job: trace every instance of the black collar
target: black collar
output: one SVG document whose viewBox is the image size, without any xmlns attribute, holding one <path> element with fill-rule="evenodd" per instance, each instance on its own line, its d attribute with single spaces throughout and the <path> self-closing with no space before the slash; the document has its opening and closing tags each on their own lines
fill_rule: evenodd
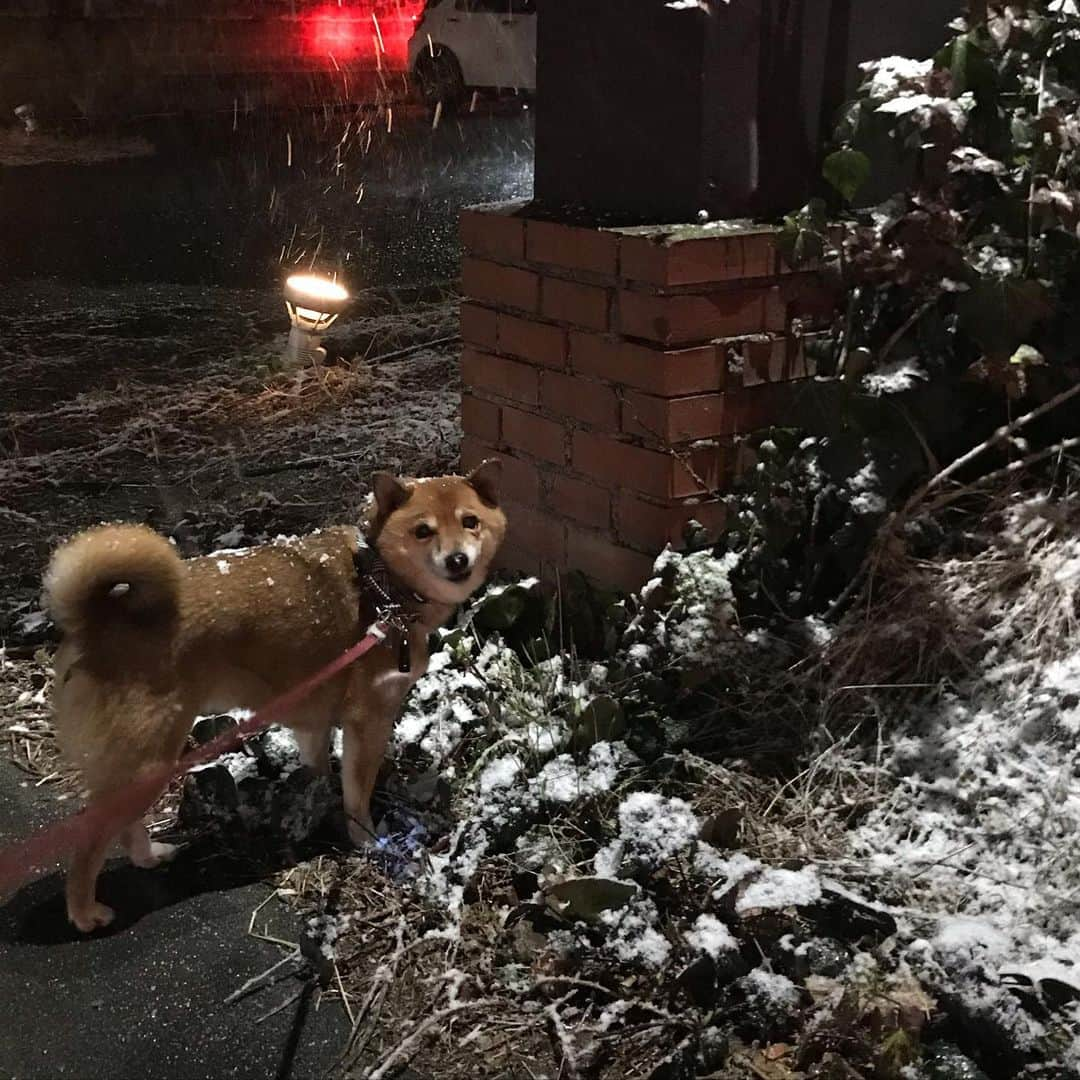
<svg viewBox="0 0 1080 1080">
<path fill-rule="evenodd" d="M 396 580 L 372 543 L 361 533 L 358 546 L 353 558 L 359 592 L 361 629 L 373 622 L 380 623 L 392 631 L 396 638 L 399 673 L 408 673 L 411 669 L 410 626 L 419 619 L 419 608 L 429 603 L 427 599 Z"/>
<path fill-rule="evenodd" d="M 377 614 L 430 603 L 425 597 L 403 585 L 395 578 L 373 544 L 361 534 L 353 560 L 358 583 L 362 594 L 366 594 Z"/>
</svg>

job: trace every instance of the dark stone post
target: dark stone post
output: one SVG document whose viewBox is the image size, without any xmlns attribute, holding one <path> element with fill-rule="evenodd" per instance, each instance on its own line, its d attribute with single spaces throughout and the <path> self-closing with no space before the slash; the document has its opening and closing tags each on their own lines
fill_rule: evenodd
<svg viewBox="0 0 1080 1080">
<path fill-rule="evenodd" d="M 803 83 L 804 25 L 811 9 L 819 16 L 830 0 L 714 0 L 680 5 L 653 0 L 539 0 L 535 203 L 553 213 L 613 224 L 691 222 L 704 210 L 711 218 L 770 215 L 796 206 L 807 192 L 813 154 L 805 117 L 817 117 L 818 102 L 807 102 Z"/>
</svg>

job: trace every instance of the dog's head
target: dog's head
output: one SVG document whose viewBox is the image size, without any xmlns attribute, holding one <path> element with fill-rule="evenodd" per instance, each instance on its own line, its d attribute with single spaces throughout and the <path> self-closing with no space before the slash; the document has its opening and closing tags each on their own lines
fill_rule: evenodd
<svg viewBox="0 0 1080 1080">
<path fill-rule="evenodd" d="M 500 460 L 493 459 L 482 462 L 465 477 L 451 476 L 423 479 L 403 479 L 382 471 L 373 476 L 373 519 L 371 523 L 376 546 L 388 569 L 398 580 L 430 601 L 458 605 L 484 582 L 495 554 L 506 532 L 506 519 L 499 505 Z"/>
</svg>

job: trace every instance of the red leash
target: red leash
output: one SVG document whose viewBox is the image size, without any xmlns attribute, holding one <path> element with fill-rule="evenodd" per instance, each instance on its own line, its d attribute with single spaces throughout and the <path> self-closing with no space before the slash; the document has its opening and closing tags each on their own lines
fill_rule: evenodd
<svg viewBox="0 0 1080 1080">
<path fill-rule="evenodd" d="M 42 828 L 25 840 L 0 851 L 0 897 L 20 886 L 37 871 L 55 863 L 60 857 L 77 848 L 88 846 L 99 836 L 117 832 L 124 826 L 139 819 L 150 807 L 169 783 L 194 767 L 206 764 L 239 747 L 247 737 L 278 721 L 319 687 L 385 639 L 385 625 L 380 622 L 372 625 L 363 639 L 303 682 L 268 703 L 233 729 L 224 733 L 170 765 L 164 765 L 146 772 L 119 791 L 91 800 L 81 812 Z"/>
</svg>

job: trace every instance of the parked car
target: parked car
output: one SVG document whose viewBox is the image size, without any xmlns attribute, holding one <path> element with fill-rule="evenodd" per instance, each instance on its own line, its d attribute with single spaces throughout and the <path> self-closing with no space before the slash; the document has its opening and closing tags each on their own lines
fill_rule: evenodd
<svg viewBox="0 0 1080 1080">
<path fill-rule="evenodd" d="M 453 102 L 472 89 L 534 90 L 536 79 L 536 0 L 427 0 L 409 43 L 408 58 L 419 94 L 426 103 Z"/>
</svg>

